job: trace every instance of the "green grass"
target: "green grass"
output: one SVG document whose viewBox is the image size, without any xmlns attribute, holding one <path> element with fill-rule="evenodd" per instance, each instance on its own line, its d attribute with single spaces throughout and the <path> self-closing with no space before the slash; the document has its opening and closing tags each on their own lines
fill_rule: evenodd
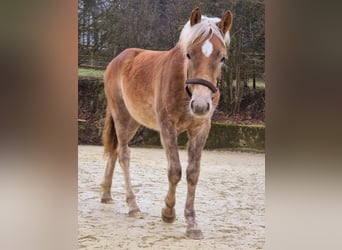
<svg viewBox="0 0 342 250">
<path fill-rule="evenodd" d="M 94 69 L 88 68 L 78 68 L 78 77 L 91 77 L 100 78 L 102 79 L 104 75 L 105 70 Z"/>
<path fill-rule="evenodd" d="M 256 88 L 265 88 L 265 82 L 263 81 L 256 81 Z M 254 81 L 250 80 L 247 82 L 248 87 L 251 88 L 253 87 L 253 82 Z M 233 84 L 233 86 L 236 86 L 236 81 L 234 81 Z"/>
</svg>

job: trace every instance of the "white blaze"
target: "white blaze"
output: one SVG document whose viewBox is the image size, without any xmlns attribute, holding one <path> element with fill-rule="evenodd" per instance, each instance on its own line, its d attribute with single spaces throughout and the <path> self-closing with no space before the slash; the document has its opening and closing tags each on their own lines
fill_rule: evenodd
<svg viewBox="0 0 342 250">
<path fill-rule="evenodd" d="M 208 57 L 210 56 L 213 50 L 213 46 L 211 42 L 208 40 L 207 40 L 203 43 L 202 47 L 202 51 L 205 56 Z"/>
</svg>

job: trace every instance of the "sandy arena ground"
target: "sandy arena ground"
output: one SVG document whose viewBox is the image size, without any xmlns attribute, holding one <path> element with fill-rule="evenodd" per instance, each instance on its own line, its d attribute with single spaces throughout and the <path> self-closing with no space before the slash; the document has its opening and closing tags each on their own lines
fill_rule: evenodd
<svg viewBox="0 0 342 250">
<path fill-rule="evenodd" d="M 180 151 L 183 173 L 182 179 L 177 188 L 176 199 L 176 221 L 171 224 L 164 223 L 160 216 L 168 186 L 166 157 L 163 149 L 137 148 L 131 148 L 131 178 L 136 197 L 144 218 L 140 219 L 134 219 L 127 216 L 128 209 L 125 200 L 125 188 L 122 170 L 117 163 L 114 173 L 112 189 L 114 204 L 100 204 L 101 190 L 99 184 L 102 179 L 105 163 L 103 156 L 103 147 L 97 146 L 79 146 L 78 185 L 78 249 L 187 249 L 201 249 L 205 250 L 218 249 L 263 249 L 265 241 L 265 165 L 264 154 L 247 153 L 224 151 L 204 151 L 202 157 L 201 173 L 196 195 L 195 208 L 197 215 L 197 220 L 205 238 L 201 240 L 191 240 L 185 237 L 186 224 L 183 214 L 186 196 L 186 171 L 187 154 L 185 150 Z"/>
</svg>

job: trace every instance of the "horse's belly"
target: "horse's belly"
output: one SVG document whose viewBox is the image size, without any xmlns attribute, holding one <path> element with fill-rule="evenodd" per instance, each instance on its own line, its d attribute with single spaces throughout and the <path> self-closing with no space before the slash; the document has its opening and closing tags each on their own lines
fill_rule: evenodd
<svg viewBox="0 0 342 250">
<path fill-rule="evenodd" d="M 159 127 L 157 122 L 156 121 L 155 117 L 154 117 L 151 115 L 146 115 L 146 113 L 142 115 L 134 111 L 134 113 L 132 113 L 133 118 L 139 123 L 146 127 L 150 128 L 151 129 L 159 131 Z"/>
<path fill-rule="evenodd" d="M 134 119 L 139 123 L 146 127 L 159 131 L 159 127 L 157 121 L 153 106 L 148 102 L 143 103 L 139 102 L 136 102 L 128 100 L 126 102 L 126 106 L 129 112 Z"/>
</svg>

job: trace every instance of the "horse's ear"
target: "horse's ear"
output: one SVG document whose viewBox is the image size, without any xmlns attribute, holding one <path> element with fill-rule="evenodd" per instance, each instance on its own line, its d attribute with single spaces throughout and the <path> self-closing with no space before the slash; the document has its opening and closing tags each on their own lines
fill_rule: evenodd
<svg viewBox="0 0 342 250">
<path fill-rule="evenodd" d="M 223 34 L 227 34 L 226 33 L 231 27 L 233 17 L 232 12 L 228 10 L 223 16 L 221 19 L 221 20 L 218 24 L 218 26 L 221 30 L 223 33 Z"/>
<path fill-rule="evenodd" d="M 191 14 L 190 21 L 190 26 L 192 26 L 200 22 L 201 22 L 201 13 L 199 9 L 199 7 L 198 7 L 194 9 L 193 9 Z"/>
</svg>

